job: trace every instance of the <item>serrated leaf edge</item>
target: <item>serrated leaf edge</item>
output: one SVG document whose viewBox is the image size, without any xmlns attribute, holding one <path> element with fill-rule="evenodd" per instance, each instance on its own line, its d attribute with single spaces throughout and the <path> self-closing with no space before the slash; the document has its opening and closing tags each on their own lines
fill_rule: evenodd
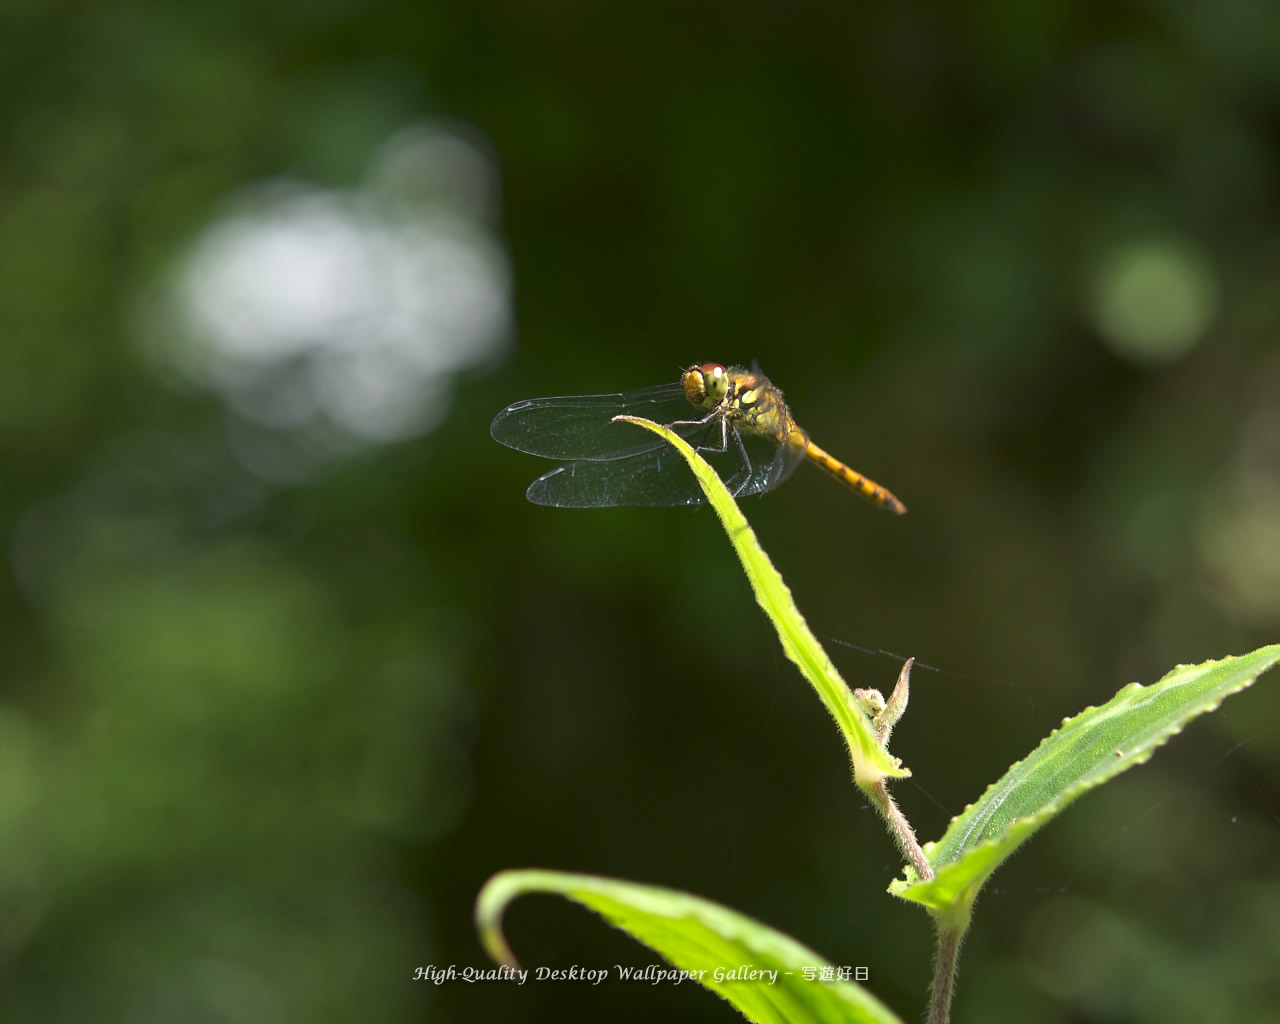
<svg viewBox="0 0 1280 1024">
<path fill-rule="evenodd" d="M 937 871 L 934 879 L 922 883 L 909 865 L 905 866 L 903 875 L 890 883 L 887 891 L 896 896 L 936 909 L 946 908 L 939 901 L 919 898 L 946 881 L 948 876 L 972 857 L 1009 843 L 1009 835 L 1016 830 L 1022 833 L 1014 841 L 1014 850 L 1050 819 L 1086 792 L 1108 781 L 1125 770 L 1146 763 L 1159 748 L 1181 733 L 1192 720 L 1217 709 L 1225 699 L 1251 686 L 1264 671 L 1274 666 L 1274 660 L 1231 688 L 1222 692 L 1212 704 L 1196 708 L 1177 721 L 1139 752 L 1124 751 L 1116 761 L 1114 770 L 1069 786 L 1052 801 L 1033 814 L 1012 820 L 1001 835 L 986 838 L 966 849 L 962 856 L 940 868 L 929 858 Z M 1241 659 L 1268 650 L 1266 646 L 1244 655 L 1234 655 L 1192 664 L 1177 664 L 1155 683 L 1146 686 L 1136 681 L 1121 687 L 1104 705 L 1088 705 L 1075 715 L 1067 717 L 1024 757 L 1014 762 L 973 801 L 949 821 L 948 828 L 1005 781 L 1010 773 L 1028 761 L 1058 734 L 1074 722 L 1110 703 L 1123 693 L 1137 689 L 1173 688 L 1179 673 L 1192 670 L 1210 670 L 1214 666 Z M 964 888 L 975 894 L 999 865 L 1012 854 L 1013 849 Z M 931 840 L 922 846 L 927 858 L 939 844 Z"/>
</svg>

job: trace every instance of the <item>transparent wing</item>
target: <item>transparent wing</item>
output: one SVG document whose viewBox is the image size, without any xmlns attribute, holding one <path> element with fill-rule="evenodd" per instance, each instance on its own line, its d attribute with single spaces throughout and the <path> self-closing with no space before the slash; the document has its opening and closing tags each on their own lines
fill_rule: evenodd
<svg viewBox="0 0 1280 1024">
<path fill-rule="evenodd" d="M 636 415 L 664 424 L 695 418 L 699 413 L 685 398 L 680 384 L 676 382 L 623 393 L 542 398 L 516 402 L 498 413 L 491 425 L 491 436 L 502 444 L 523 452 L 549 458 L 576 460 L 607 460 L 626 459 L 666 446 L 658 437 L 633 425 L 611 423 L 612 417 L 622 414 Z"/>
<path fill-rule="evenodd" d="M 525 495 L 531 503 L 556 507 L 581 508 L 629 506 L 696 506 L 706 500 L 685 460 L 665 441 L 658 446 L 623 458 L 607 460 L 577 460 L 552 470 L 531 483 Z M 698 427 L 680 426 L 673 427 L 695 446 L 738 497 L 761 493 L 780 485 L 804 458 L 803 450 L 787 446 L 779 447 L 763 439 L 745 437 L 746 462 L 731 436 L 725 451 L 717 451 L 722 436 L 719 421 Z M 625 423 L 630 430 L 642 429 Z"/>
<path fill-rule="evenodd" d="M 799 438 L 795 438 L 775 448 L 773 460 L 766 469 L 756 471 L 743 492 L 754 494 L 771 491 L 786 481 L 805 460 L 805 449 L 808 443 L 807 438 L 801 433 Z"/>
<path fill-rule="evenodd" d="M 527 499 L 534 504 L 568 508 L 632 506 L 675 506 L 700 504 L 702 493 L 683 458 L 668 444 L 663 441 L 659 447 L 619 460 L 580 460 L 559 466 L 533 481 L 526 492 Z M 633 431 L 642 429 L 628 424 Z"/>
</svg>

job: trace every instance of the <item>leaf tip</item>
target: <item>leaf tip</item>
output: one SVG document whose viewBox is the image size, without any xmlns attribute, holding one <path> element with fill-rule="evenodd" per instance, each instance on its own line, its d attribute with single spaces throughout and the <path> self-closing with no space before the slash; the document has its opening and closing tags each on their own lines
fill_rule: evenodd
<svg viewBox="0 0 1280 1024">
<path fill-rule="evenodd" d="M 502 931 L 502 915 L 511 898 L 518 894 L 513 872 L 505 871 L 493 876 L 485 883 L 477 897 L 475 911 L 475 924 L 485 951 L 495 963 L 519 970 L 520 966 Z"/>
</svg>

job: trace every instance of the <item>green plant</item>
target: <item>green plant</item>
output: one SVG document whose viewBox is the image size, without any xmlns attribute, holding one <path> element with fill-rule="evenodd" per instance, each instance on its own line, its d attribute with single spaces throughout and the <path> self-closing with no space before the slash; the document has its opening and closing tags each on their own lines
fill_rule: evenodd
<svg viewBox="0 0 1280 1024">
<path fill-rule="evenodd" d="M 758 600 L 776 628 L 784 650 L 813 687 L 839 727 L 848 748 L 856 783 L 881 814 L 909 865 L 888 891 L 924 907 L 934 920 L 937 945 L 928 1019 L 932 1024 L 948 1021 L 959 950 L 977 896 L 988 877 L 1024 840 L 1083 793 L 1146 759 L 1191 719 L 1214 708 L 1280 660 L 1280 643 L 1245 655 L 1176 668 L 1154 685 L 1129 684 L 1102 707 L 1091 707 L 1062 724 L 951 823 L 941 839 L 922 848 L 888 792 L 887 780 L 911 774 L 886 749 L 893 726 L 906 709 L 911 662 L 907 662 L 888 701 L 874 690 L 850 690 L 808 628 L 783 581 L 726 488 L 709 465 L 681 437 L 645 419 L 619 417 L 659 433 L 685 457 L 727 531 Z M 756 921 L 689 894 L 600 877 L 533 870 L 499 872 L 484 886 L 477 900 L 476 921 L 486 949 L 501 965 L 517 966 L 501 932 L 501 914 L 515 896 L 533 891 L 558 893 L 593 910 L 664 957 L 674 968 L 671 980 L 692 980 L 714 991 L 753 1021 L 891 1022 L 899 1019 L 863 988 L 806 947 Z M 758 974 L 725 976 L 744 963 Z"/>
</svg>

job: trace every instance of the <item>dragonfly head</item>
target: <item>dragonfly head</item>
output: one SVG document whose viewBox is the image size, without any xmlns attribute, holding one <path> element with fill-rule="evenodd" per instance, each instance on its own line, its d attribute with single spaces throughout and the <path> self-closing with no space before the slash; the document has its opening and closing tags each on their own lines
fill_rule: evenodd
<svg viewBox="0 0 1280 1024">
<path fill-rule="evenodd" d="M 723 400 L 728 390 L 729 379 L 727 370 L 723 365 L 716 363 L 694 364 L 682 374 L 682 385 L 687 400 L 695 407 L 705 409 L 713 409 Z"/>
</svg>

